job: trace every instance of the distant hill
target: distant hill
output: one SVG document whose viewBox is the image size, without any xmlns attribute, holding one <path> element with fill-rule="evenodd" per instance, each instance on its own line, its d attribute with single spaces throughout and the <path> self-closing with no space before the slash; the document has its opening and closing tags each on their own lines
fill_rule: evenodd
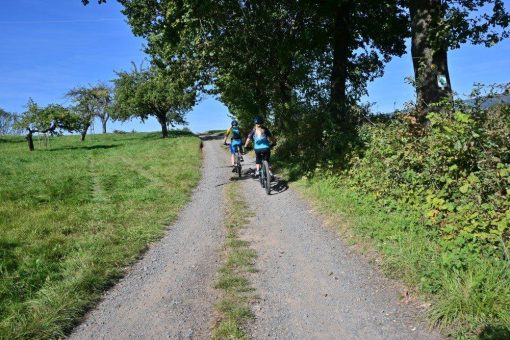
<svg viewBox="0 0 510 340">
<path fill-rule="evenodd" d="M 510 94 L 506 94 L 508 95 L 502 95 L 491 98 L 489 98 L 482 102 L 481 107 L 484 109 L 489 108 L 496 105 L 505 104 L 510 104 Z M 474 99 L 470 99 L 465 101 L 465 103 L 471 106 L 474 105 L 475 101 Z"/>
</svg>

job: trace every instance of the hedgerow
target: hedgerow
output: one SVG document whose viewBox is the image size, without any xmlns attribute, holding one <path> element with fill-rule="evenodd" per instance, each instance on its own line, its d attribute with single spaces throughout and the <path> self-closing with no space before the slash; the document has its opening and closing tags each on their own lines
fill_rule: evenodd
<svg viewBox="0 0 510 340">
<path fill-rule="evenodd" d="M 488 109 L 457 104 L 443 106 L 442 112 L 428 113 L 428 125 L 419 129 L 410 115 L 397 115 L 386 122 L 375 124 L 365 124 L 360 130 L 360 137 L 365 147 L 362 156 L 353 157 L 345 180 L 353 187 L 377 198 L 391 208 L 419 210 L 424 226 L 435 228 L 440 232 L 443 249 L 457 256 L 450 256 L 450 265 L 462 269 L 464 256 L 479 255 L 492 256 L 509 261 L 507 248 L 510 235 L 510 105 L 502 105 Z"/>
</svg>

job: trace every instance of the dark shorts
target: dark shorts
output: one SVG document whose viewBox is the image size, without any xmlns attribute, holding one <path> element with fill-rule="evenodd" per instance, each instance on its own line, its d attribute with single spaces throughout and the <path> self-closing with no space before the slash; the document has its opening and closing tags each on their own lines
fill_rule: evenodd
<svg viewBox="0 0 510 340">
<path fill-rule="evenodd" d="M 255 149 L 256 159 L 256 164 L 262 164 L 262 161 L 265 160 L 269 162 L 270 158 L 270 150 L 269 148 L 265 148 L 263 149 Z"/>
</svg>

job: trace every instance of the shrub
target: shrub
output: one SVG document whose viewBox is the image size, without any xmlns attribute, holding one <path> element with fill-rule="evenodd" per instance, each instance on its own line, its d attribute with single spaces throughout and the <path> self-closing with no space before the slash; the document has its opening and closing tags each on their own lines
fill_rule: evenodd
<svg viewBox="0 0 510 340">
<path fill-rule="evenodd" d="M 509 104 L 485 109 L 455 103 L 438 112 L 428 113 L 428 126 L 419 129 L 409 115 L 398 115 L 387 122 L 362 126 L 359 133 L 364 146 L 363 155 L 351 158 L 351 166 L 344 176 L 350 186 L 372 195 L 392 209 L 414 209 L 420 212 L 425 225 L 439 230 L 442 237 L 441 243 L 446 251 L 456 255 L 449 258 L 452 266 L 462 266 L 462 259 L 469 254 L 482 254 L 508 259 L 506 248 L 510 235 L 510 125 Z"/>
</svg>

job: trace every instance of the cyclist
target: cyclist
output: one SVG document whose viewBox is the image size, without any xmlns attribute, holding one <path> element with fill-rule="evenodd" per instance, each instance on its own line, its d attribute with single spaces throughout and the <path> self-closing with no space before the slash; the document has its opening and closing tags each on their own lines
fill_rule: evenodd
<svg viewBox="0 0 510 340">
<path fill-rule="evenodd" d="M 224 142 L 225 146 L 227 144 L 226 142 L 229 135 L 232 134 L 230 146 L 231 158 L 231 164 L 233 168 L 232 171 L 235 172 L 235 167 L 234 169 L 235 163 L 234 161 L 235 147 L 238 146 L 242 155 L 243 152 L 242 147 L 242 139 L 239 127 L 239 124 L 236 119 L 231 122 L 231 127 L 229 128 L 224 136 Z M 240 160 L 243 161 L 243 157 L 241 155 Z"/>
<path fill-rule="evenodd" d="M 254 144 L 254 149 L 256 156 L 256 177 L 260 175 L 260 171 L 262 162 L 264 160 L 270 161 L 270 149 L 273 139 L 271 132 L 267 128 L 263 126 L 263 120 L 260 116 L 256 116 L 254 120 L 255 126 L 248 136 L 245 143 L 245 147 L 248 147 L 249 142 L 253 140 Z M 270 174 L 272 178 L 273 176 L 271 169 L 271 165 L 270 167 Z"/>
</svg>

